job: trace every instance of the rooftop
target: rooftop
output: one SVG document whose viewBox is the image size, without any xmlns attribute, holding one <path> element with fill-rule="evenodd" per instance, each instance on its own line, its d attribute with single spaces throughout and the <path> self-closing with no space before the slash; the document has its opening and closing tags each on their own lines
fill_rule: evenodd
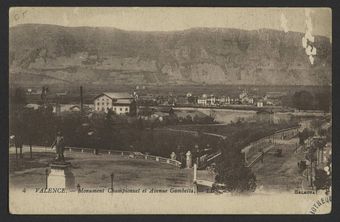
<svg viewBox="0 0 340 222">
<path fill-rule="evenodd" d="M 124 104 L 128 105 L 132 103 L 132 100 L 130 99 L 119 99 L 115 102 L 113 103 L 116 104 Z"/>
<path fill-rule="evenodd" d="M 281 97 L 286 95 L 286 93 L 284 92 L 268 92 L 267 91 L 266 96 L 271 97 Z"/>
<path fill-rule="evenodd" d="M 129 93 L 125 92 L 104 92 L 94 98 L 95 99 L 103 95 L 105 95 L 112 99 L 131 99 L 133 98 Z"/>
</svg>

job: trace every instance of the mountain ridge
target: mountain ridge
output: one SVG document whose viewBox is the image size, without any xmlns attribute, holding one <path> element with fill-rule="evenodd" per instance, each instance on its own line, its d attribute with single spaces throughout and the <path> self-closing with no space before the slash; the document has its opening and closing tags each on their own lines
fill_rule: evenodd
<svg viewBox="0 0 340 222">
<path fill-rule="evenodd" d="M 167 31 L 163 32 L 145 31 L 128 31 L 110 27 L 72 27 L 38 24 L 27 24 L 10 27 L 9 49 L 10 53 L 10 81 L 14 83 L 18 82 L 57 83 L 59 78 L 63 82 L 92 82 L 99 85 L 104 83 L 121 84 L 209 84 L 294 85 L 298 83 L 304 85 L 327 85 L 331 83 L 331 65 L 332 61 L 331 44 L 327 37 L 316 36 L 314 45 L 317 49 L 314 66 L 310 64 L 301 42 L 304 33 L 294 32 L 285 33 L 281 31 L 268 29 L 248 30 L 221 28 L 193 28 L 181 31 Z M 33 75 L 40 75 L 39 79 Z"/>
</svg>

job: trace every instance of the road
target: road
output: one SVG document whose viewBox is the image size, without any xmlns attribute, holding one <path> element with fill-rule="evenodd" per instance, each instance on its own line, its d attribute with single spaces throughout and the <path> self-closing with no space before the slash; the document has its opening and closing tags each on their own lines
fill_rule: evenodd
<svg viewBox="0 0 340 222">
<path fill-rule="evenodd" d="M 191 133 L 189 134 L 197 135 L 198 133 L 198 131 L 185 130 L 181 129 L 165 128 L 166 130 L 178 132 Z M 225 136 L 218 134 L 203 132 L 201 134 L 213 136 L 223 139 L 227 138 L 225 137 L 227 136 Z"/>
<path fill-rule="evenodd" d="M 270 190 L 291 191 L 297 189 L 302 189 L 302 182 L 305 178 L 302 173 L 299 169 L 297 164 L 299 161 L 304 159 L 304 154 L 301 149 L 297 149 L 296 144 L 298 142 L 298 138 L 292 138 L 292 139 L 276 144 L 274 148 L 282 149 L 282 156 L 278 157 L 273 153 L 269 152 L 265 155 L 263 163 L 259 162 L 257 164 L 253 165 L 252 170 L 255 174 L 257 179 L 258 189 L 270 191 Z"/>
</svg>

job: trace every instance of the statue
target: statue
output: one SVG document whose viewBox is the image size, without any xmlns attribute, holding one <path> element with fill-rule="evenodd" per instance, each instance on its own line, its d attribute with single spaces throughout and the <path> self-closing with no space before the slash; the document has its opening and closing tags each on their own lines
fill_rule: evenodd
<svg viewBox="0 0 340 222">
<path fill-rule="evenodd" d="M 64 138 L 61 132 L 59 131 L 58 130 L 57 136 L 51 147 L 53 149 L 54 145 L 56 148 L 56 158 L 55 160 L 59 162 L 65 162 L 64 157 L 64 153 L 65 143 Z"/>
<path fill-rule="evenodd" d="M 56 156 L 55 161 L 54 161 L 49 164 L 50 168 L 50 173 L 48 174 L 46 187 L 51 188 L 63 188 L 73 190 L 75 187 L 75 178 L 73 173 L 72 172 L 72 167 L 71 163 L 67 162 L 65 162 L 64 155 L 65 142 L 63 137 L 62 132 L 58 131 L 57 136 L 51 147 L 51 148 L 56 147 Z"/>
<path fill-rule="evenodd" d="M 186 166 L 187 168 L 191 168 L 192 166 L 192 155 L 190 151 L 190 150 L 185 154 L 186 156 Z"/>
<path fill-rule="evenodd" d="M 170 157 L 172 160 L 176 160 L 177 156 L 176 156 L 175 152 L 173 152 L 170 154 Z"/>
</svg>

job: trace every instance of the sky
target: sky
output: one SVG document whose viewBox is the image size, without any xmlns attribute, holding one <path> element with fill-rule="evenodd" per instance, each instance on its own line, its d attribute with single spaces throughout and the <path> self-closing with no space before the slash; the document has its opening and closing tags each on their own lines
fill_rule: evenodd
<svg viewBox="0 0 340 222">
<path fill-rule="evenodd" d="M 94 7 L 16 7 L 9 10 L 9 26 L 11 27 L 20 24 L 34 23 L 51 24 L 74 27 L 78 26 L 107 27 L 113 27 L 125 30 L 144 31 L 165 31 L 182 30 L 197 27 L 204 27 L 233 28 L 249 30 L 254 30 L 264 28 L 280 30 L 285 32 L 294 31 L 305 33 L 307 29 L 313 35 L 321 35 L 331 38 L 332 28 L 332 14 L 331 9 L 327 8 L 225 8 L 220 8 L 214 7 L 208 8 L 190 7 L 192 8 L 180 7 Z M 312 24 L 307 24 L 309 20 Z"/>
</svg>

